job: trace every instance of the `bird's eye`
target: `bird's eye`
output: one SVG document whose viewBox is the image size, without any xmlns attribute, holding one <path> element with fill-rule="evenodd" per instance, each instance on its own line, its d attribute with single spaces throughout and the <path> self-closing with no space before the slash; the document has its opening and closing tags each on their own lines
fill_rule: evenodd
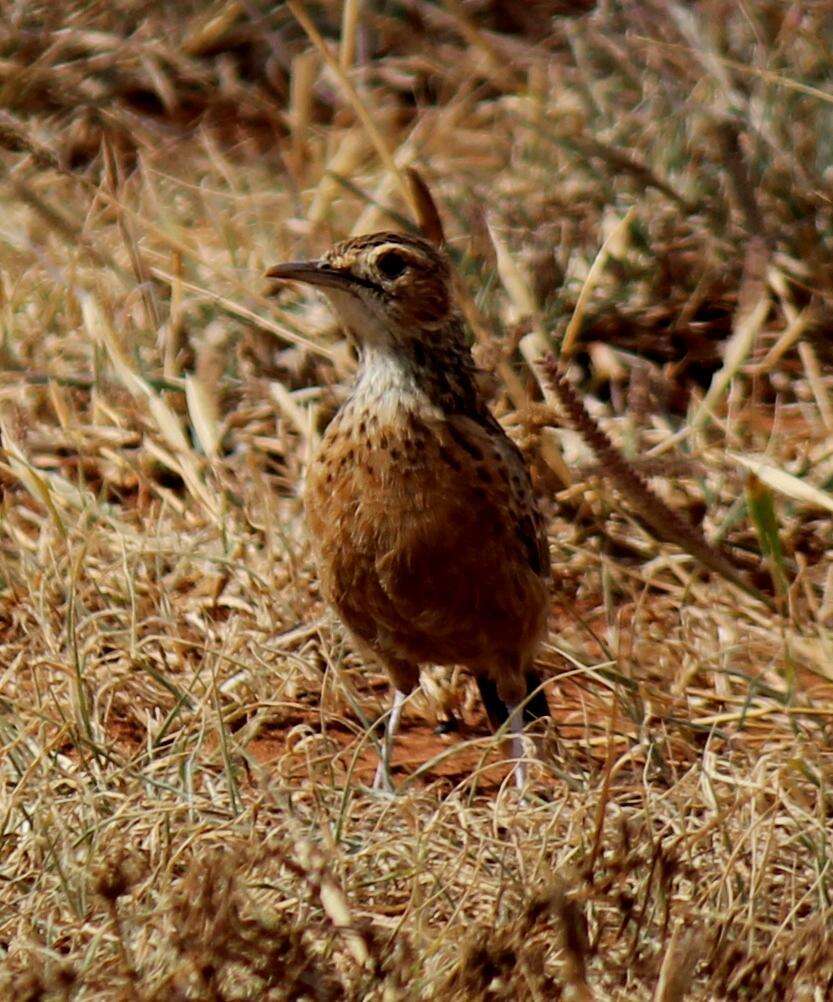
<svg viewBox="0 0 833 1002">
<path fill-rule="evenodd" d="M 388 251 L 377 258 L 376 265 L 380 273 L 385 277 L 389 279 L 395 279 L 399 277 L 404 273 L 408 266 L 408 262 L 404 256 L 396 251 Z"/>
</svg>

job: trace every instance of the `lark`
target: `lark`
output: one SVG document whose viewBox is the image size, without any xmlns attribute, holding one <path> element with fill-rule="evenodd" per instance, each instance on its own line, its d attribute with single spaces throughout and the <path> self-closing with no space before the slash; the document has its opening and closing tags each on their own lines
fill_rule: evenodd
<svg viewBox="0 0 833 1002">
<path fill-rule="evenodd" d="M 550 713 L 533 662 L 546 628 L 550 563 L 547 541 L 523 456 L 502 429 L 479 391 L 465 326 L 454 304 L 450 264 L 442 252 L 421 238 L 383 231 L 338 244 L 317 260 L 281 264 L 267 272 L 269 278 L 310 284 L 322 290 L 357 349 L 359 362 L 353 390 L 327 428 L 306 478 L 305 507 L 323 595 L 336 611 L 362 653 L 385 667 L 395 690 L 374 787 L 391 790 L 389 761 L 405 698 L 419 683 L 421 665 L 463 665 L 474 675 L 492 728 L 505 726 L 511 736 L 516 785 L 526 785 L 522 731 L 525 723 Z"/>
</svg>

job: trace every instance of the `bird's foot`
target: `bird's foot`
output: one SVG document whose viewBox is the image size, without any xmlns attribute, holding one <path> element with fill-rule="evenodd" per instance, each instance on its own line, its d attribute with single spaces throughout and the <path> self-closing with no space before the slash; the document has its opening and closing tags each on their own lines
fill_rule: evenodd
<svg viewBox="0 0 833 1002">
<path fill-rule="evenodd" d="M 384 762 L 380 761 L 377 767 L 372 787 L 374 792 L 386 794 L 392 796 L 396 793 L 388 768 Z"/>
<path fill-rule="evenodd" d="M 527 784 L 528 774 L 526 764 L 522 759 L 518 758 L 515 762 L 513 769 L 515 784 L 519 792 L 524 790 Z"/>
</svg>

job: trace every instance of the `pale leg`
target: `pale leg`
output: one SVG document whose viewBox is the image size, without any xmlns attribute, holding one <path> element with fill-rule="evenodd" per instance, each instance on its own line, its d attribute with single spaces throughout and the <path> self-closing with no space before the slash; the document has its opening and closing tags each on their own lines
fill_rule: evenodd
<svg viewBox="0 0 833 1002">
<path fill-rule="evenodd" d="M 408 696 L 397 688 L 394 695 L 393 705 L 387 720 L 383 742 L 382 755 L 374 778 L 373 789 L 392 793 L 394 789 L 390 775 L 390 760 L 393 744 L 399 725 L 403 704 Z"/>
<path fill-rule="evenodd" d="M 520 704 L 509 704 L 509 731 L 511 735 L 511 742 L 512 754 L 515 761 L 514 770 L 516 785 L 519 790 L 523 789 L 527 780 L 526 767 L 524 760 L 525 754 L 523 739 L 523 711 Z"/>
</svg>

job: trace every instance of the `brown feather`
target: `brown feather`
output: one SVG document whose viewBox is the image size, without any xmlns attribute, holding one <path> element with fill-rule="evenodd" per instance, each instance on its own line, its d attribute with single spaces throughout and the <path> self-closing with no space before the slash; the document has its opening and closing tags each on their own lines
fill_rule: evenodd
<svg viewBox="0 0 833 1002">
<path fill-rule="evenodd" d="M 271 276 L 321 285 L 360 352 L 359 372 L 351 394 L 326 431 L 307 478 L 306 511 L 324 593 L 362 649 L 382 661 L 399 691 L 407 692 L 417 684 L 420 664 L 464 664 L 477 675 L 491 722 L 506 720 L 505 706 L 518 704 L 537 688 L 531 666 L 546 625 L 550 563 L 547 542 L 523 458 L 479 395 L 465 328 L 454 307 L 450 266 L 441 252 L 420 238 L 383 232 L 338 244 L 318 262 L 299 262 L 274 268 Z M 540 715 L 546 706 L 545 696 L 531 698 L 528 716 Z"/>
</svg>

